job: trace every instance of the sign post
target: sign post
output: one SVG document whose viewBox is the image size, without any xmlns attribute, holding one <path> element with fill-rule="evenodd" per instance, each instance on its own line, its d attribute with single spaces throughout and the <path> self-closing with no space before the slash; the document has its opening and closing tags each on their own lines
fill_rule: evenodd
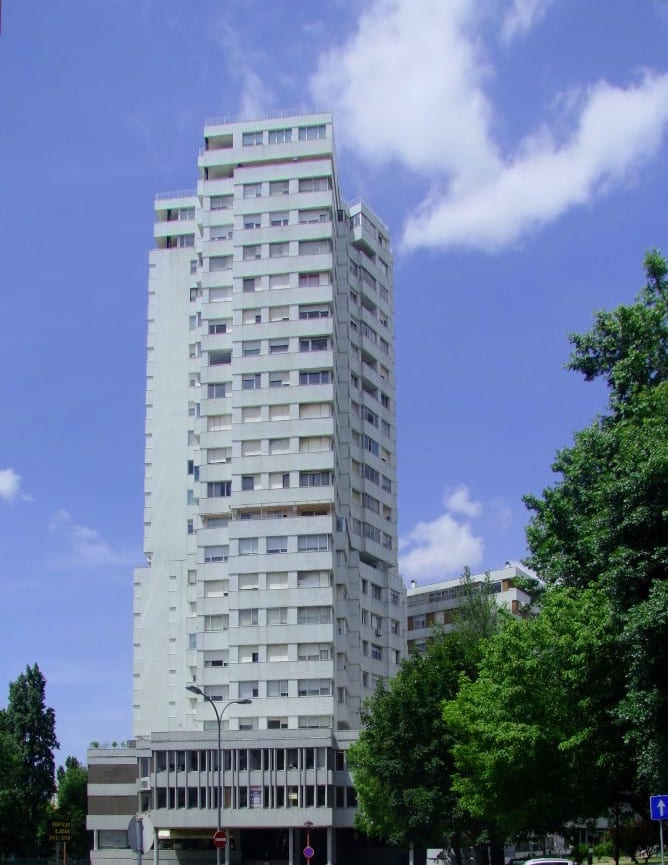
<svg viewBox="0 0 668 865">
<path fill-rule="evenodd" d="M 664 820 L 668 820 L 668 795 L 662 795 L 650 796 L 650 816 L 652 820 L 659 821 L 660 833 L 661 861 L 661 865 L 665 865 L 664 850 L 663 825 Z"/>
<path fill-rule="evenodd" d="M 213 839 L 214 846 L 218 849 L 225 849 L 227 842 L 227 835 L 225 829 L 221 829 L 214 832 Z"/>
</svg>

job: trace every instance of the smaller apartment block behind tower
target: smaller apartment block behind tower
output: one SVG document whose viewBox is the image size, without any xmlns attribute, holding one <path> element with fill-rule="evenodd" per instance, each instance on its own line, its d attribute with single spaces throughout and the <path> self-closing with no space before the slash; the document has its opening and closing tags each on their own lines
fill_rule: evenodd
<svg viewBox="0 0 668 865">
<path fill-rule="evenodd" d="M 231 707 L 229 729 L 357 728 L 361 702 L 380 678 L 392 676 L 403 653 L 403 586 L 397 574 L 394 381 L 391 263 L 388 231 L 362 203 L 348 205 L 339 198 L 329 114 L 251 123 L 207 123 L 197 192 L 157 197 L 156 249 L 150 255 L 146 430 L 145 545 L 148 566 L 135 574 L 134 732 L 200 730 L 212 720 L 212 709 L 185 688 L 195 682 L 214 700 L 252 698 L 252 705 Z"/>
</svg>

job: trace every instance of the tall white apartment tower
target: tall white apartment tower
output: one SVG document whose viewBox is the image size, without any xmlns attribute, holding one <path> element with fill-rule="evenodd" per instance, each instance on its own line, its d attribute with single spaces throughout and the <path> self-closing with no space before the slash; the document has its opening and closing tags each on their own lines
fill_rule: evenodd
<svg viewBox="0 0 668 865">
<path fill-rule="evenodd" d="M 126 821 L 137 811 L 151 822 L 159 861 L 199 862 L 210 846 L 220 803 L 229 835 L 227 861 L 295 865 L 308 843 L 318 863 L 363 863 L 365 854 L 352 830 L 356 800 L 345 752 L 359 730 L 361 705 L 379 682 L 393 676 L 405 651 L 405 590 L 397 572 L 396 456 L 392 268 L 388 230 L 365 204 L 342 201 L 338 186 L 331 115 L 319 114 L 241 122 L 207 121 L 196 190 L 157 195 L 154 251 L 149 255 L 144 542 L 147 565 L 134 573 L 133 749 L 89 754 L 93 863 L 128 860 Z M 222 765 L 216 744 L 219 728 L 223 737 Z"/>
<path fill-rule="evenodd" d="M 134 732 L 198 730 L 212 725 L 212 708 L 185 687 L 195 682 L 214 700 L 252 698 L 252 705 L 233 705 L 225 720 L 230 730 L 320 729 L 351 730 L 358 728 L 361 703 L 380 680 L 393 676 L 404 650 L 404 588 L 397 571 L 396 457 L 392 268 L 388 230 L 362 202 L 343 202 L 338 189 L 331 114 L 318 114 L 249 122 L 207 121 L 198 162 L 198 189 L 156 197 L 155 249 L 150 253 L 146 403 L 145 550 L 148 566 L 136 571 L 134 614 Z"/>
</svg>

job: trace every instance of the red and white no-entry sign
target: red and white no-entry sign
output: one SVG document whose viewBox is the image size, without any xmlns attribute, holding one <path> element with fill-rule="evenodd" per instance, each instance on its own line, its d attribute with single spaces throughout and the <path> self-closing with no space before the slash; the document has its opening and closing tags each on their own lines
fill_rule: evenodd
<svg viewBox="0 0 668 865">
<path fill-rule="evenodd" d="M 213 843 L 216 848 L 225 848 L 227 841 L 227 835 L 225 830 L 221 829 L 215 832 L 213 836 Z"/>
</svg>

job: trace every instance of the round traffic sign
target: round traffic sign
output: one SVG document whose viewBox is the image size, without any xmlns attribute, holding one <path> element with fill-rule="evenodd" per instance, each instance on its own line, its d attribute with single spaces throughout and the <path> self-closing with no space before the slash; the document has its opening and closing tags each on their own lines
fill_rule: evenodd
<svg viewBox="0 0 668 865">
<path fill-rule="evenodd" d="M 213 836 L 213 843 L 216 848 L 225 848 L 227 841 L 227 835 L 225 830 L 221 829 L 215 832 Z"/>
<path fill-rule="evenodd" d="M 304 857 L 308 860 L 310 860 L 315 854 L 314 848 L 309 845 L 308 845 L 304 848 L 303 853 Z"/>
</svg>

